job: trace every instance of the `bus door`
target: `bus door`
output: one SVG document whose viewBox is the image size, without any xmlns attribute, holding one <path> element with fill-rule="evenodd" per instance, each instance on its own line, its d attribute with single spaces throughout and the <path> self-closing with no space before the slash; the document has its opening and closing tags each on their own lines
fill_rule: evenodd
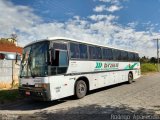
<svg viewBox="0 0 160 120">
<path fill-rule="evenodd" d="M 53 48 L 51 49 L 50 58 L 50 64 L 49 68 L 50 82 L 51 86 L 50 86 L 52 89 L 52 94 L 51 96 L 55 98 L 59 98 L 64 97 L 65 94 L 62 94 L 62 93 L 64 86 L 63 87 L 65 80 L 66 82 L 65 77 L 64 75 L 66 74 L 68 67 L 69 61 L 68 57 L 67 44 L 59 43 L 53 43 Z"/>
</svg>

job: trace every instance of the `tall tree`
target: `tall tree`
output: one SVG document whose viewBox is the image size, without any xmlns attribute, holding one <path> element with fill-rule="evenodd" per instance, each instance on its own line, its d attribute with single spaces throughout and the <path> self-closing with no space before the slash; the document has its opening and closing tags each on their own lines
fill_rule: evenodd
<svg viewBox="0 0 160 120">
<path fill-rule="evenodd" d="M 155 57 L 151 57 L 150 60 L 150 62 L 155 64 L 156 62 L 157 64 L 157 59 Z"/>
</svg>

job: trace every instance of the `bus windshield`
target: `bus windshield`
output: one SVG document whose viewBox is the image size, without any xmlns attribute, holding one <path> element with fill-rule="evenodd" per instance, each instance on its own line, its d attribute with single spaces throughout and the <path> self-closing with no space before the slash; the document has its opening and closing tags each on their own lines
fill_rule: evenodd
<svg viewBox="0 0 160 120">
<path fill-rule="evenodd" d="M 24 48 L 23 53 L 21 65 L 21 68 L 20 77 L 42 77 L 47 76 L 48 72 L 48 66 L 47 68 L 48 60 L 48 56 L 49 42 L 47 41 L 43 41 L 45 42 L 41 42 L 34 44 L 33 44 Z"/>
</svg>

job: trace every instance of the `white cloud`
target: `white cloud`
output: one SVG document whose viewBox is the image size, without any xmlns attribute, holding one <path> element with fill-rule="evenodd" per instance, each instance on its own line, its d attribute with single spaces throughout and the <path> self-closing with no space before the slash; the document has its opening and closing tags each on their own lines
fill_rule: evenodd
<svg viewBox="0 0 160 120">
<path fill-rule="evenodd" d="M 106 10 L 106 6 L 104 5 L 100 5 L 98 6 L 97 6 L 92 10 L 96 12 L 101 12 L 105 10 Z"/>
<path fill-rule="evenodd" d="M 123 8 L 123 7 L 115 5 L 111 5 L 113 6 L 108 7 L 106 10 L 110 12 L 114 12 L 119 10 Z"/>
<path fill-rule="evenodd" d="M 106 5 L 101 5 L 97 6 L 92 10 L 96 12 L 101 12 L 105 11 L 114 12 L 119 10 L 123 8 L 122 6 L 112 5 L 109 7 L 104 6 Z"/>
<path fill-rule="evenodd" d="M 128 27 L 135 28 L 138 24 L 137 20 L 136 22 L 131 22 L 126 25 L 130 26 Z"/>
<path fill-rule="evenodd" d="M 101 2 L 111 2 L 113 0 L 98 0 Z"/>
<path fill-rule="evenodd" d="M 121 25 L 115 23 L 115 20 L 119 18 L 117 16 L 109 15 L 92 15 L 87 18 L 82 19 L 80 16 L 75 16 L 67 21 L 65 22 L 56 22 L 44 23 L 40 17 L 34 14 L 32 9 L 28 7 L 24 6 L 16 6 L 10 3 L 3 0 L 0 3 L 1 18 L 0 19 L 0 29 L 1 27 L 0 35 L 1 37 L 9 35 L 13 32 L 17 32 L 18 36 L 19 43 L 22 45 L 25 45 L 30 42 L 34 40 L 48 38 L 46 37 L 60 36 L 72 38 L 104 45 L 116 47 L 124 49 L 134 50 L 139 51 L 141 56 L 145 55 L 148 56 L 156 56 L 156 52 L 155 45 L 154 41 L 151 39 L 155 38 L 159 38 L 160 37 L 159 33 L 158 33 L 151 31 L 147 32 L 143 31 L 138 31 L 134 30 L 131 26 L 127 27 L 125 27 Z M 95 22 L 90 22 L 90 20 L 92 20 Z"/>
<path fill-rule="evenodd" d="M 96 6 L 96 9 L 94 10 L 95 11 L 97 12 L 98 11 L 98 12 L 102 12 L 102 11 L 109 11 L 109 12 L 114 12 L 119 10 L 123 8 L 123 6 L 121 6 L 121 4 L 122 2 L 125 2 L 129 0 L 97 0 L 104 3 L 107 3 L 107 4 L 110 3 L 111 6 L 107 7 L 105 5 L 101 5 L 101 6 Z M 97 9 L 97 11 L 96 10 Z M 98 9 L 99 8 L 99 9 Z M 99 10 L 99 11 L 98 10 Z"/>
<path fill-rule="evenodd" d="M 8 2 L 4 0 L 0 1 L 0 9 L 1 13 L 0 22 L 0 27 L 1 29 L 0 36 L 7 36 L 12 33 L 16 30 L 23 32 L 28 31 L 28 28 L 40 22 L 41 22 L 41 21 L 40 17 L 37 16 L 33 14 L 33 10 L 31 8 L 24 6 L 16 6 L 14 5 L 10 2 Z"/>
<path fill-rule="evenodd" d="M 118 19 L 118 17 L 113 15 L 93 15 L 89 16 L 90 19 L 94 21 L 98 21 L 105 20 L 108 22 L 114 21 L 114 20 Z"/>
<path fill-rule="evenodd" d="M 119 5 L 121 1 L 122 2 L 125 2 L 129 0 L 97 0 L 101 2 L 114 4 Z"/>
</svg>

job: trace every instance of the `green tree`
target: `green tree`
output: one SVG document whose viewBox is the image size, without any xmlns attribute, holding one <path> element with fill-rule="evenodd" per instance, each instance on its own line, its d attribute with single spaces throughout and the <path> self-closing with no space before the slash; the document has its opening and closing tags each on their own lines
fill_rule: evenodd
<svg viewBox="0 0 160 120">
<path fill-rule="evenodd" d="M 145 56 L 144 55 L 141 59 L 140 57 L 140 62 L 143 63 L 148 63 L 149 62 L 149 58 Z"/>
<path fill-rule="evenodd" d="M 157 63 L 157 59 L 155 57 L 151 57 L 150 59 L 150 63 L 155 63 L 153 64 Z"/>
</svg>

